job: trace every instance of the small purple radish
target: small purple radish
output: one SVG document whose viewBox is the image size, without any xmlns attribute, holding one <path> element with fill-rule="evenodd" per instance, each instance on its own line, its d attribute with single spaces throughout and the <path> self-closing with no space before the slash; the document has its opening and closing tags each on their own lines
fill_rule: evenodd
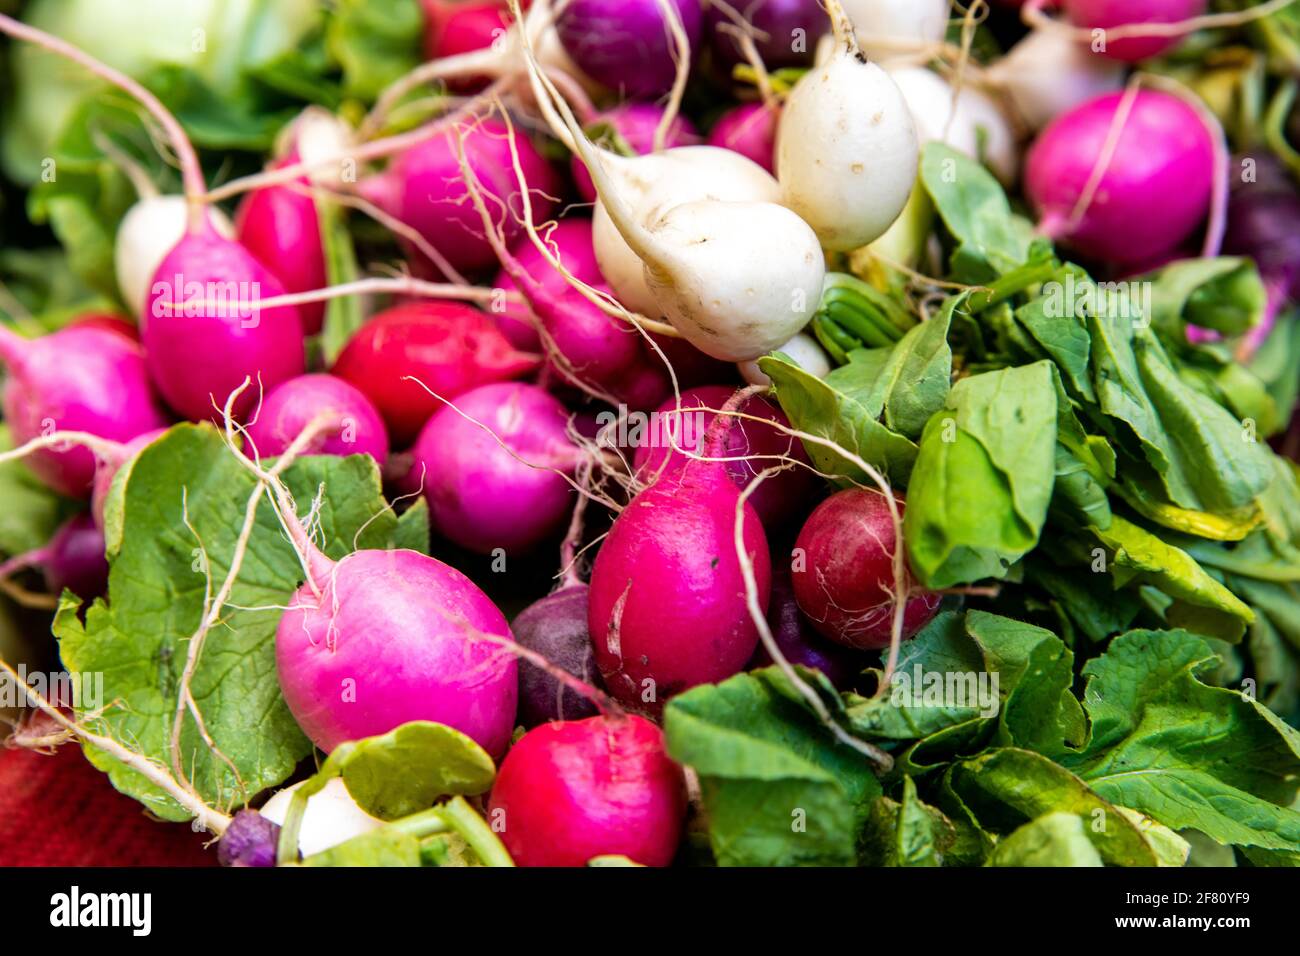
<svg viewBox="0 0 1300 956">
<path fill-rule="evenodd" d="M 675 81 L 677 51 L 670 32 L 668 19 L 658 0 L 571 0 L 562 9 L 556 21 L 559 38 L 569 56 L 584 73 L 611 89 L 630 97 L 655 98 L 669 91 Z M 673 0 L 692 52 L 698 49 L 703 19 L 700 5 L 694 0 Z"/>
<path fill-rule="evenodd" d="M 584 584 L 576 584 L 542 598 L 521 612 L 511 624 L 515 640 L 524 647 L 541 655 L 551 663 L 588 684 L 596 682 L 597 678 L 588 626 L 588 587 Z M 519 722 L 527 729 L 554 720 L 576 720 L 597 715 L 599 709 L 590 701 L 526 659 L 519 660 Z"/>
<path fill-rule="evenodd" d="M 270 457 L 281 455 L 305 428 L 321 414 L 331 413 L 337 424 L 316 437 L 305 449 L 304 454 L 340 455 L 369 454 L 382 466 L 387 461 L 388 437 L 382 417 L 367 397 L 346 381 L 327 374 L 308 374 L 283 382 L 268 393 L 247 427 L 247 435 L 259 456 Z"/>
<path fill-rule="evenodd" d="M 638 155 L 649 154 L 654 148 L 655 135 L 665 113 L 664 107 L 654 103 L 632 101 L 621 103 L 597 115 L 588 126 L 596 143 L 603 143 L 603 137 L 598 133 L 600 124 L 608 126 L 629 147 Z M 701 139 L 693 123 L 687 118 L 677 115 L 670 123 L 664 139 L 664 148 L 699 144 Z M 597 194 L 591 176 L 582 160 L 575 154 L 571 159 L 571 174 L 578 192 L 586 202 L 596 202 Z"/>
<path fill-rule="evenodd" d="M 9 371 L 3 394 L 3 410 L 15 443 L 21 444 L 54 431 L 82 431 L 112 442 L 126 442 L 143 433 L 164 427 L 168 420 L 150 383 L 141 346 L 117 332 L 92 326 L 73 326 L 35 340 L 25 340 L 6 326 L 0 325 L 0 359 Z M 96 466 L 93 452 L 79 446 L 65 449 L 43 448 L 28 458 L 32 470 L 55 491 L 82 499 L 90 494 Z"/>
<path fill-rule="evenodd" d="M 47 554 L 42 566 L 47 589 L 55 595 L 66 589 L 87 601 L 104 594 L 107 589 L 109 568 L 105 555 L 105 542 L 103 534 L 89 514 L 83 513 L 72 517 L 60 527 L 47 546 Z"/>
<path fill-rule="evenodd" d="M 413 489 L 422 485 L 434 530 L 460 546 L 485 555 L 499 548 L 509 553 L 533 548 L 561 527 L 572 504 L 572 488 L 562 475 L 572 474 L 582 454 L 567 435 L 568 413 L 560 402 L 541 387 L 523 383 L 500 383 L 480 387 L 459 396 L 429 419 L 411 451 L 413 465 L 405 484 Z"/>
<path fill-rule="evenodd" d="M 730 6 L 754 32 L 753 38 L 756 53 L 768 69 L 775 69 L 811 64 L 819 39 L 829 30 L 829 20 L 817 0 L 738 0 Z M 748 59 L 733 29 L 737 26 L 728 12 L 719 6 L 707 6 L 706 21 L 712 48 L 720 61 L 727 65 L 747 63 Z"/>
<path fill-rule="evenodd" d="M 771 602 L 768 614 L 768 622 L 778 648 L 791 665 L 800 665 L 819 670 L 841 691 L 850 688 L 864 668 L 868 666 L 866 656 L 825 639 L 815 632 L 799 608 L 794 592 L 789 570 L 774 571 Z M 753 668 L 770 666 L 775 662 L 761 642 L 749 666 Z"/>
</svg>

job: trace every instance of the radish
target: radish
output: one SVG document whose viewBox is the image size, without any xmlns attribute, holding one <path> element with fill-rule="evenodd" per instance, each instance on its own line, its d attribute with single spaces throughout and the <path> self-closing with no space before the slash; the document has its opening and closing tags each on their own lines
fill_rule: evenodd
<svg viewBox="0 0 1300 956">
<path fill-rule="evenodd" d="M 506 756 L 491 792 L 487 814 L 518 866 L 583 866 L 597 856 L 619 855 L 646 866 L 667 866 L 673 860 L 682 832 L 688 802 L 683 773 L 667 756 L 662 730 L 643 718 L 627 715 L 611 715 L 539 726 L 525 734 Z"/>
<path fill-rule="evenodd" d="M 203 224 L 186 235 L 167 255 L 155 273 L 140 331 L 150 376 L 169 405 L 185 417 L 197 421 L 210 418 L 247 377 L 268 388 L 302 373 L 305 365 L 304 336 L 301 316 L 295 306 L 258 307 L 256 301 L 285 294 L 281 282 L 242 246 L 219 235 L 210 225 Z M 242 418 L 254 397 L 245 391 L 237 403 L 236 416 Z"/>
<path fill-rule="evenodd" d="M 422 489 L 430 508 L 430 520 L 435 531 L 458 545 L 486 555 L 501 547 L 509 554 L 533 548 L 561 526 L 571 505 L 571 490 L 565 475 L 573 473 L 581 454 L 567 435 L 568 414 L 560 402 L 540 387 L 521 383 L 497 383 L 463 393 L 429 419 L 412 449 L 413 465 L 406 485 Z"/>
<path fill-rule="evenodd" d="M 1169 252 L 1190 236 L 1210 210 L 1215 174 L 1215 142 L 1198 112 L 1176 95 L 1141 88 L 1133 93 L 1105 94 L 1057 118 L 1038 138 L 1026 156 L 1025 191 L 1042 216 L 1041 230 L 1093 258 L 1120 265 L 1141 263 Z M 1107 163 L 1107 141 L 1114 138 L 1114 147 Z M 1122 124 L 1117 137 L 1111 132 Z"/>
<path fill-rule="evenodd" d="M 429 60 L 453 56 L 487 48 L 501 41 L 509 29 L 510 23 L 505 4 L 494 0 L 486 2 L 447 2 L 443 0 L 422 0 L 427 22 L 424 38 L 425 56 Z"/>
<path fill-rule="evenodd" d="M 1124 81 L 1124 69 L 1120 64 L 1093 53 L 1066 32 L 1048 28 L 1033 31 L 987 69 L 983 77 L 991 85 L 1006 92 L 1021 119 L 1033 130 L 1040 130 L 1056 117 L 1095 97 L 1121 89 Z"/>
<path fill-rule="evenodd" d="M 360 807 L 348 792 L 346 784 L 341 778 L 336 777 L 327 781 L 322 789 L 308 797 L 298 836 L 298 850 L 304 858 L 324 851 L 355 837 L 374 831 L 384 825 L 384 821 L 372 816 Z M 301 782 L 275 792 L 260 809 L 260 818 L 265 822 L 274 825 L 275 842 L 270 843 L 271 861 L 263 865 L 274 865 L 276 844 L 280 828 L 286 820 L 295 791 L 302 786 Z M 227 852 L 232 853 L 235 848 L 231 847 Z"/>
<path fill-rule="evenodd" d="M 383 173 L 367 178 L 357 186 L 361 195 L 385 212 L 416 230 L 456 269 L 483 269 L 496 262 L 475 210 L 467 199 L 458 159 L 456 131 L 449 130 L 421 142 L 396 156 Z M 507 204 L 516 215 L 519 211 L 519 189 L 513 168 L 506 127 L 496 119 L 482 119 L 462 132 L 467 157 L 484 191 L 497 203 Z M 559 179 L 554 169 L 525 137 L 514 137 L 536 217 L 544 221 L 554 210 L 553 196 L 559 195 Z M 522 231 L 513 214 L 503 217 L 508 242 L 512 242 Z"/>
<path fill-rule="evenodd" d="M 55 431 L 82 431 L 112 442 L 126 442 L 140 434 L 166 426 L 167 418 L 149 382 L 142 347 L 118 333 L 100 328 L 71 326 L 38 339 L 27 340 L 0 323 L 0 359 L 9 371 L 3 392 L 3 411 L 16 445 Z M 41 448 L 28 459 L 32 469 L 48 486 L 70 497 L 89 497 L 95 472 L 95 455 L 84 446 L 63 449 Z"/>
<path fill-rule="evenodd" d="M 304 450 L 305 454 L 339 455 L 368 454 L 381 466 L 386 462 L 388 450 L 387 432 L 382 417 L 365 395 L 345 380 L 324 374 L 308 374 L 281 383 L 266 395 L 246 429 L 252 452 L 263 457 L 281 455 L 316 417 L 327 413 L 333 415 L 333 428 L 317 436 Z"/>
<path fill-rule="evenodd" d="M 139 330 L 137 325 L 129 319 L 110 313 L 89 313 L 82 315 L 69 324 L 70 326 L 80 328 L 97 328 L 114 332 L 125 337 L 132 342 L 139 343 Z"/>
<path fill-rule="evenodd" d="M 276 866 L 280 826 L 255 810 L 243 809 L 234 814 L 229 825 L 219 838 L 217 846 L 217 856 L 219 864 L 224 867 L 257 868 L 267 868 Z M 287 810 L 287 799 L 279 812 L 282 819 Z"/>
<path fill-rule="evenodd" d="M 280 510 L 308 572 L 308 582 L 294 594 L 277 627 L 275 643 L 277 673 L 286 704 L 306 736 L 327 753 L 343 742 L 386 733 L 407 722 L 421 720 L 443 723 L 468 735 L 496 758 L 504 752 L 513 730 L 517 695 L 517 670 L 514 655 L 501 645 L 511 640 L 507 622 L 495 605 L 464 574 L 428 556 L 409 550 L 357 550 L 335 563 L 312 544 L 296 516 Z"/>
<path fill-rule="evenodd" d="M 954 97 L 953 87 L 934 71 L 923 67 L 891 67 L 888 72 L 902 94 L 911 113 L 920 143 L 942 142 L 989 166 L 1003 184 L 1008 185 L 1015 181 L 1018 169 L 1019 153 L 1015 134 L 1008 120 L 996 102 L 978 89 L 966 83 Z"/>
<path fill-rule="evenodd" d="M 717 409 L 724 407 L 736 390 L 723 386 L 704 386 L 681 392 L 680 399 L 668 398 L 654 414 L 661 434 L 650 434 L 636 450 L 633 462 L 639 479 L 650 483 L 686 466 L 692 460 L 674 447 L 702 453 L 706 432 L 718 418 Z M 726 430 L 725 442 L 716 456 L 736 459 L 725 463 L 725 469 L 739 489 L 743 489 L 762 469 L 778 466 L 783 456 L 807 466 L 810 462 L 800 442 L 780 430 L 791 427 L 784 413 L 761 396 L 753 396 L 737 409 L 749 418 L 737 418 Z M 813 491 L 815 478 L 807 468 L 796 466 L 766 479 L 748 499 L 766 528 L 778 527 L 799 510 Z M 775 423 L 768 426 L 754 417 Z"/>
<path fill-rule="evenodd" d="M 746 606 L 744 578 L 735 540 L 735 523 L 740 519 L 744 553 L 754 569 L 760 607 L 767 609 L 771 572 L 766 536 L 754 506 L 746 501 L 737 516 L 740 492 L 724 464 L 694 460 L 668 472 L 635 497 L 619 515 L 596 556 L 590 582 L 589 628 L 599 670 L 610 693 L 623 704 L 657 716 L 669 696 L 699 684 L 724 680 L 743 669 L 758 643 L 758 632 Z M 711 459 L 724 456 L 735 419 L 718 417 L 705 436 L 705 452 Z"/>
<path fill-rule="evenodd" d="M 104 536 L 89 514 L 80 513 L 65 521 L 44 546 L 0 561 L 0 582 L 23 569 L 40 567 L 48 592 L 59 596 L 66 588 L 85 601 L 101 595 L 106 591 L 109 569 L 105 554 Z"/>
<path fill-rule="evenodd" d="M 775 171 L 776 137 L 780 114 L 778 108 L 762 103 L 744 103 L 729 110 L 721 116 L 709 134 L 707 141 L 709 145 L 730 149 L 748 158 L 770 173 Z"/>
<path fill-rule="evenodd" d="M 185 235 L 189 218 L 189 205 L 185 197 L 173 195 L 151 195 L 142 198 L 130 208 L 119 224 L 114 243 L 115 272 L 122 299 L 137 317 L 144 317 L 153 281 L 163 260 Z M 203 211 L 209 224 L 223 238 L 233 240 L 237 231 L 228 217 L 219 208 L 210 207 Z"/>
<path fill-rule="evenodd" d="M 539 654 L 555 666 L 589 684 L 597 680 L 588 628 L 588 587 L 577 582 L 530 605 L 515 618 L 511 625 L 516 641 L 525 648 Z M 519 723 L 530 728 L 554 720 L 578 720 L 596 715 L 599 711 L 595 705 L 542 669 L 524 659 L 519 662 Z"/>
<path fill-rule="evenodd" d="M 399 305 L 375 316 L 352 337 L 334 365 L 333 374 L 357 387 L 380 411 L 393 441 L 401 446 L 413 441 L 428 418 L 443 405 L 429 390 L 448 401 L 479 385 L 521 377 L 537 370 L 539 358 L 515 350 L 487 315 L 467 305 L 449 300 Z"/>
<path fill-rule="evenodd" d="M 643 102 L 624 102 L 598 114 L 587 125 L 588 129 L 604 124 L 635 154 L 643 155 L 655 151 L 655 136 L 666 111 L 661 105 Z M 698 144 L 700 139 L 697 129 L 688 118 L 679 115 L 673 117 L 665 132 L 663 146 L 667 148 Z M 579 157 L 575 154 L 571 159 L 571 174 L 578 192 L 586 202 L 596 202 L 597 194 L 589 172 Z M 597 142 L 606 146 L 597 135 Z"/>
<path fill-rule="evenodd" d="M 729 11 L 718 5 L 706 4 L 706 24 L 709 31 L 711 47 L 719 61 L 726 66 L 748 62 L 744 47 L 737 34 L 747 32 L 753 41 L 754 52 L 767 68 L 776 69 L 806 65 L 810 63 L 818 41 L 828 29 L 826 17 L 817 0 L 736 0 Z M 736 16 L 743 21 L 744 26 L 736 23 Z"/>
<path fill-rule="evenodd" d="M 564 218 L 542 234 L 555 256 L 574 277 L 591 286 L 603 284 L 604 280 L 596 261 L 590 219 Z M 510 250 L 518 265 L 555 297 L 562 297 L 572 290 L 570 285 L 525 235 Z M 501 310 L 493 310 L 497 325 L 515 347 L 524 351 L 536 352 L 541 350 L 541 341 L 527 304 L 507 301 Z M 514 292 L 518 288 L 508 269 L 502 268 L 492 285 L 496 288 Z"/>
<path fill-rule="evenodd" d="M 826 640 L 815 632 L 798 606 L 789 570 L 774 570 L 768 622 L 779 650 L 789 663 L 819 670 L 839 689 L 849 689 L 868 664 L 863 654 Z M 754 668 L 770 666 L 776 663 L 761 642 L 749 667 Z"/>
<path fill-rule="evenodd" d="M 794 591 L 800 608 L 820 634 L 842 645 L 861 650 L 879 649 L 889 646 L 896 598 L 893 592 L 893 550 L 900 546 L 884 495 L 874 489 L 849 489 L 832 495 L 812 512 L 797 537 L 792 574 Z M 903 616 L 902 640 L 913 636 L 938 613 L 940 596 L 919 590 L 909 574 L 907 578 L 908 595 Z M 904 499 L 894 496 L 901 513 L 904 509 Z"/>
<path fill-rule="evenodd" d="M 949 0 L 839 0 L 848 16 L 857 29 L 858 39 L 865 53 L 874 60 L 886 60 L 921 52 L 942 42 L 946 33 L 950 4 Z"/>
<path fill-rule="evenodd" d="M 813 337 L 805 333 L 800 333 L 776 350 L 785 354 L 799 367 L 818 378 L 824 378 L 832 369 L 830 361 L 825 352 Z M 747 384 L 771 387 L 771 379 L 758 368 L 757 360 L 740 364 L 740 371 Z"/>
<path fill-rule="evenodd" d="M 1093 48 L 1102 55 L 1118 61 L 1132 63 L 1156 56 L 1178 45 L 1184 36 L 1151 36 L 1131 37 L 1108 40 L 1107 31 L 1130 25 L 1178 23 L 1205 14 L 1207 6 L 1206 0 L 1063 0 L 1063 6 L 1068 19 L 1077 26 L 1094 32 Z"/>
<path fill-rule="evenodd" d="M 896 84 L 882 68 L 866 61 L 836 0 L 831 0 L 832 23 L 835 28 L 835 49 L 828 61 L 805 74 L 793 88 L 782 109 L 777 141 L 777 168 L 784 203 L 813 227 L 823 246 L 832 251 L 847 251 L 864 245 L 883 235 L 905 207 L 916 179 L 919 160 L 917 133 L 908 106 Z"/>
<path fill-rule="evenodd" d="M 570 0 L 557 6 L 556 30 L 566 52 L 583 72 L 600 83 L 629 97 L 654 98 L 668 92 L 674 84 L 680 52 L 674 46 L 662 0 Z M 674 5 L 691 52 L 698 48 L 702 25 L 702 14 L 698 0 L 666 0 Z"/>
<path fill-rule="evenodd" d="M 122 467 L 130 461 L 142 450 L 166 432 L 161 428 L 145 432 L 111 449 L 101 453 L 96 465 L 92 486 L 91 503 L 91 513 L 96 525 L 102 531 L 105 527 L 105 509 L 114 479 Z"/>
</svg>

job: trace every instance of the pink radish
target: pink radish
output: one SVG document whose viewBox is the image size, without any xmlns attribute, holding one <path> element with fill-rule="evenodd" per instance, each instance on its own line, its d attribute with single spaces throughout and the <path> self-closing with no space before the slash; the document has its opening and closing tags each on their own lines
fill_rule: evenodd
<svg viewBox="0 0 1300 956">
<path fill-rule="evenodd" d="M 369 454 L 382 466 L 387 459 L 388 449 L 387 433 L 382 417 L 365 395 L 345 380 L 324 374 L 310 374 L 291 379 L 277 386 L 266 395 L 246 431 L 255 452 L 262 457 L 281 455 L 314 419 L 323 414 L 334 415 L 334 427 L 320 435 L 305 449 L 304 454 L 340 455 Z"/>
<path fill-rule="evenodd" d="M 525 734 L 504 759 L 490 796 L 488 818 L 498 823 L 502 840 L 519 866 L 583 866 L 597 856 L 619 855 L 646 866 L 668 866 L 677 851 L 687 807 L 686 790 L 682 771 L 666 754 L 662 730 L 650 722 L 637 716 L 611 715 L 541 725 Z"/>
<path fill-rule="evenodd" d="M 120 469 L 146 447 L 165 433 L 165 429 L 156 429 L 141 434 L 102 454 L 96 464 L 91 497 L 91 513 L 95 523 L 102 531 L 105 527 L 105 509 L 113 482 Z"/>
<path fill-rule="evenodd" d="M 654 151 L 656 133 L 664 117 L 665 108 L 653 103 L 631 101 L 621 103 L 597 115 L 587 124 L 589 129 L 604 123 L 636 154 L 643 155 Z M 700 137 L 693 123 L 687 118 L 678 115 L 673 118 L 665 133 L 663 146 L 667 148 L 699 144 Z M 595 202 L 597 198 L 595 186 L 585 165 L 578 156 L 571 157 L 571 175 L 579 193 L 586 202 Z M 603 144 L 601 136 L 596 135 L 596 142 Z"/>
<path fill-rule="evenodd" d="M 1064 11 L 1074 25 L 1094 32 L 1093 49 L 1110 58 L 1124 62 L 1136 62 L 1156 56 L 1178 45 L 1185 36 L 1138 36 L 1108 40 L 1107 32 L 1127 25 L 1180 23 L 1206 13 L 1207 0 L 1063 0 Z"/>
<path fill-rule="evenodd" d="M 707 141 L 709 145 L 730 149 L 752 160 L 770 173 L 774 173 L 777 128 L 780 114 L 778 109 L 763 103 L 746 103 L 732 108 L 722 115 L 710 132 Z"/>
<path fill-rule="evenodd" d="M 604 280 L 596 261 L 592 238 L 592 228 L 590 219 L 566 218 L 541 235 L 565 268 L 581 281 L 593 286 L 603 284 Z M 569 284 L 526 236 L 520 238 L 510 250 L 519 266 L 554 295 L 562 296 L 572 289 Z M 506 302 L 503 309 L 494 313 L 498 326 L 515 347 L 525 351 L 536 352 L 541 350 L 541 341 L 525 303 Z M 518 287 L 507 269 L 502 268 L 494 282 L 494 287 L 508 291 L 516 291 Z"/>
</svg>

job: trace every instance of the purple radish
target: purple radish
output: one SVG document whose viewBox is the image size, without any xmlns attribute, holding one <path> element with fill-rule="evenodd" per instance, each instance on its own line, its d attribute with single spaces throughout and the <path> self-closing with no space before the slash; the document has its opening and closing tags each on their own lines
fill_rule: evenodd
<svg viewBox="0 0 1300 956">
<path fill-rule="evenodd" d="M 629 97 L 655 98 L 671 90 L 676 74 L 676 52 L 662 0 L 570 0 L 561 10 L 556 22 L 559 38 L 566 52 L 584 73 L 604 85 Z M 692 51 L 698 50 L 703 18 L 700 5 L 694 0 L 669 0 L 676 8 L 683 29 Z"/>
<path fill-rule="evenodd" d="M 738 0 L 730 6 L 754 32 L 753 38 L 755 51 L 768 69 L 809 65 L 812 61 L 818 41 L 829 29 L 829 20 L 817 0 Z M 706 22 L 713 51 L 722 64 L 731 65 L 749 62 L 738 39 L 734 19 L 722 7 L 709 5 L 706 12 Z"/>
<path fill-rule="evenodd" d="M 67 588 L 85 601 L 106 594 L 109 568 L 105 555 L 105 542 L 103 534 L 89 514 L 83 513 L 71 518 L 60 527 L 47 546 L 48 552 L 43 567 L 46 585 L 51 593 L 59 594 Z"/>
<path fill-rule="evenodd" d="M 521 383 L 502 383 L 483 386 L 458 396 L 429 419 L 412 449 L 413 466 L 405 482 L 409 488 L 424 487 L 433 530 L 460 546 L 485 555 L 501 547 L 508 553 L 530 549 L 559 529 L 572 503 L 572 490 L 564 475 L 572 474 L 582 454 L 567 435 L 568 413 L 558 400 L 538 386 Z"/>
<path fill-rule="evenodd" d="M 126 442 L 143 433 L 164 427 L 168 420 L 150 384 L 141 347 L 117 332 L 92 326 L 73 326 L 35 340 L 27 340 L 0 324 L 0 357 L 9 372 L 3 395 L 4 416 L 17 445 L 54 431 L 81 431 L 112 442 Z M 64 449 L 46 448 L 33 453 L 28 460 L 31 467 L 50 487 L 70 497 L 85 498 L 90 494 L 95 472 L 95 456 L 88 448 L 78 446 Z"/>
<path fill-rule="evenodd" d="M 778 648 L 791 665 L 801 665 L 821 671 L 835 687 L 844 690 L 851 688 L 858 676 L 868 664 L 866 656 L 825 639 L 816 633 L 799 608 L 794 592 L 789 571 L 783 570 L 773 576 L 771 604 L 768 613 L 768 622 Z M 770 666 L 775 662 L 761 642 L 749 666 L 753 668 Z"/>
<path fill-rule="evenodd" d="M 551 663 L 588 684 L 596 683 L 597 678 L 588 626 L 588 587 L 584 584 L 575 584 L 542 598 L 521 612 L 511 624 L 515 639 L 524 648 L 539 654 Z M 595 704 L 526 659 L 519 661 L 519 722 L 527 729 L 554 720 L 570 721 L 595 716 L 599 711 Z"/>
<path fill-rule="evenodd" d="M 603 145 L 608 145 L 598 133 L 599 124 L 606 124 L 629 147 L 639 156 L 653 152 L 656 132 L 666 111 L 660 104 L 641 102 L 624 102 L 598 114 L 588 128 L 594 135 L 594 141 Z M 698 144 L 702 140 L 690 119 L 677 115 L 669 125 L 664 140 L 664 148 Z M 571 174 L 578 192 L 586 202 L 596 202 L 597 194 L 591 176 L 582 160 L 575 154 L 571 159 Z"/>
<path fill-rule="evenodd" d="M 711 131 L 707 141 L 709 145 L 730 149 L 752 160 L 771 173 L 775 168 L 776 133 L 779 120 L 779 110 L 764 103 L 745 103 L 732 108 L 721 116 Z"/>
<path fill-rule="evenodd" d="M 368 398 L 348 382 L 327 374 L 308 374 L 283 382 L 268 393 L 247 428 L 247 435 L 258 455 L 264 457 L 281 455 L 314 419 L 323 414 L 332 414 L 337 422 L 335 427 L 318 435 L 306 448 L 305 454 L 340 455 L 369 454 L 382 466 L 388 458 L 388 436 L 382 417 Z"/>
</svg>

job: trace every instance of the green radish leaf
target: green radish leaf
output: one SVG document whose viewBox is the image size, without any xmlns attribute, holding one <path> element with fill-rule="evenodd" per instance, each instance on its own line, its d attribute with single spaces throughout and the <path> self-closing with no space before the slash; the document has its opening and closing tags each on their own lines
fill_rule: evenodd
<svg viewBox="0 0 1300 956">
<path fill-rule="evenodd" d="M 383 828 L 356 837 L 304 859 L 301 865 L 308 867 L 418 867 L 422 865 L 421 842 L 413 836 L 390 828 Z"/>
<path fill-rule="evenodd" d="M 48 542 L 60 525 L 76 511 L 76 505 L 47 488 L 28 468 L 21 460 L 0 463 L 0 501 L 4 501 L 4 507 L 0 509 L 0 554 L 13 556 L 40 548 Z M 0 425 L 0 452 L 11 450 L 14 446 L 7 426 Z"/>
<path fill-rule="evenodd" d="M 955 827 L 940 811 L 923 803 L 918 796 L 916 785 L 910 777 L 904 777 L 901 802 L 882 797 L 873 803 L 864 836 L 868 866 L 937 867 L 943 865 L 945 853 L 957 840 Z"/>
<path fill-rule="evenodd" d="M 359 275 L 352 235 L 348 228 L 347 218 L 340 205 L 318 197 L 316 201 L 325 260 L 328 285 L 332 286 L 356 281 Z M 327 302 L 321 336 L 321 346 L 325 363 L 332 365 L 348 341 L 366 321 L 360 297 L 350 295 L 333 298 Z"/>
<path fill-rule="evenodd" d="M 326 44 L 331 55 L 342 67 L 344 92 L 349 96 L 372 101 L 388 86 L 424 60 L 422 46 L 425 21 L 418 0 L 337 0 L 326 30 Z"/>
<path fill-rule="evenodd" d="M 111 558 L 109 602 L 97 601 L 79 621 L 75 602 L 64 601 L 53 622 L 62 657 L 77 686 L 102 674 L 102 700 L 77 699 L 77 718 L 162 767 L 172 768 L 172 732 L 190 640 L 203 616 L 207 566 L 217 589 L 227 574 L 254 481 L 211 425 L 178 425 L 141 452 L 123 483 L 118 511 L 121 544 Z M 311 749 L 282 701 L 275 669 L 273 639 L 281 612 L 302 579 L 301 566 L 263 495 L 244 559 L 220 624 L 209 632 L 190 686 L 208 734 L 220 753 L 213 753 L 188 710 L 182 722 L 180 762 L 202 800 L 222 810 L 239 806 L 263 789 L 282 783 Z M 283 476 L 299 502 L 308 502 L 324 489 L 318 513 L 321 547 L 337 560 L 358 547 L 387 549 L 396 543 L 399 524 L 382 496 L 378 468 L 369 456 L 342 458 L 324 456 L 299 459 Z M 191 814 L 136 771 L 87 744 L 88 759 L 108 774 L 114 785 L 166 820 L 186 820 Z"/>
<path fill-rule="evenodd" d="M 997 844 L 986 865 L 996 867 L 1100 867 L 1104 865 L 1101 856 L 1088 837 L 1084 820 L 1074 813 L 1056 812 L 1044 815 L 1020 827 Z"/>
<path fill-rule="evenodd" d="M 1193 325 L 1214 330 L 1228 336 L 1240 335 L 1261 322 L 1267 303 L 1267 294 L 1254 262 L 1246 258 L 1219 257 L 1179 260 L 1134 281 L 1149 284 L 1151 292 L 1150 317 L 1154 330 L 1178 343 L 1186 342 L 1186 326 Z"/>
</svg>

